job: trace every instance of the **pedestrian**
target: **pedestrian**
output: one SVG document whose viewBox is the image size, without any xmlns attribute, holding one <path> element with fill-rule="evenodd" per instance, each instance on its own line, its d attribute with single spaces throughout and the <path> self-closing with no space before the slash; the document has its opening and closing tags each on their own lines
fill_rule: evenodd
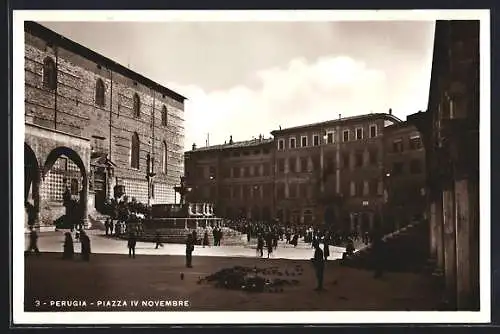
<svg viewBox="0 0 500 334">
<path fill-rule="evenodd" d="M 35 229 L 31 226 L 30 227 L 29 246 L 28 245 L 27 253 L 31 253 L 33 250 L 38 256 L 40 253 L 37 244 L 38 239 L 38 235 Z"/>
<path fill-rule="evenodd" d="M 267 258 L 271 258 L 270 257 L 273 251 L 273 237 L 271 233 L 269 233 L 266 238 L 266 243 L 267 249 L 268 255 L 267 253 Z"/>
<path fill-rule="evenodd" d="M 70 232 L 66 232 L 65 234 L 65 238 L 63 246 L 63 259 L 73 259 L 74 255 L 74 248 L 72 235 Z"/>
<path fill-rule="evenodd" d="M 83 260 L 88 262 L 90 259 L 91 249 L 90 240 L 88 236 L 85 232 L 84 230 L 81 230 L 79 234 L 79 238 L 81 245 L 81 256 Z"/>
<path fill-rule="evenodd" d="M 193 236 L 192 234 L 188 234 L 186 242 L 186 267 L 188 268 L 192 268 L 192 254 L 194 250 L 194 243 Z"/>
<path fill-rule="evenodd" d="M 316 291 L 322 291 L 323 289 L 323 282 L 324 272 L 325 260 L 323 251 L 322 251 L 318 242 L 316 242 L 315 244 L 314 242 L 315 249 L 314 256 L 311 260 L 313 264 L 314 267 L 317 280 L 317 286 Z"/>
<path fill-rule="evenodd" d="M 329 240 L 328 236 L 325 236 L 323 241 L 324 245 L 323 249 L 324 257 L 324 258 L 326 262 L 329 256 L 330 256 L 329 245 Z"/>
<path fill-rule="evenodd" d="M 108 236 L 109 234 L 109 228 L 110 228 L 109 224 L 109 220 L 107 217 L 106 220 L 104 224 L 105 226 L 105 235 Z"/>
<path fill-rule="evenodd" d="M 263 257 L 264 239 L 262 235 L 260 234 L 259 233 L 257 244 L 257 252 L 258 256 L 260 253 L 260 257 Z"/>
<path fill-rule="evenodd" d="M 156 230 L 155 238 L 156 244 L 155 249 L 158 249 L 158 247 L 164 247 L 163 243 L 161 242 L 161 238 L 159 230 Z"/>
<path fill-rule="evenodd" d="M 209 231 L 205 230 L 203 238 L 203 247 L 208 246 L 209 246 L 209 241 L 208 232 Z"/>
<path fill-rule="evenodd" d="M 135 258 L 136 237 L 135 233 L 131 231 L 129 234 L 128 240 L 129 258 Z"/>
</svg>

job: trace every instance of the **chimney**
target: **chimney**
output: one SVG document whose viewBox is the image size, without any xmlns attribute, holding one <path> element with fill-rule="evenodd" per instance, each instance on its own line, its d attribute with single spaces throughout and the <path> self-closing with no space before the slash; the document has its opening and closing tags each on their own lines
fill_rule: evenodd
<svg viewBox="0 0 500 334">
<path fill-rule="evenodd" d="M 339 113 L 339 119 L 343 118 L 342 117 L 341 113 L 340 115 Z"/>
<path fill-rule="evenodd" d="M 389 108 L 389 115 L 392 115 L 392 108 Z"/>
<path fill-rule="evenodd" d="M 195 148 L 197 148 L 195 143 L 192 144 L 192 149 L 193 151 L 197 149 Z"/>
<path fill-rule="evenodd" d="M 232 135 L 230 135 L 229 144 L 232 145 L 233 143 Z"/>
</svg>

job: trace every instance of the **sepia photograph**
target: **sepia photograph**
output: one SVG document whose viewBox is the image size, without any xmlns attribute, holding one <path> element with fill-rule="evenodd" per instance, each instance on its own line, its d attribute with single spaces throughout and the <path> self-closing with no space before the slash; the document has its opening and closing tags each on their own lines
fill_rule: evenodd
<svg viewBox="0 0 500 334">
<path fill-rule="evenodd" d="M 469 322 L 490 321 L 489 169 L 483 170 L 489 159 L 489 10 L 463 11 L 227 11 L 199 12 L 151 11 L 135 15 L 126 12 L 14 11 L 14 152 L 13 299 L 14 319 L 31 323 L 162 323 L 223 323 L 440 322 Z"/>
</svg>

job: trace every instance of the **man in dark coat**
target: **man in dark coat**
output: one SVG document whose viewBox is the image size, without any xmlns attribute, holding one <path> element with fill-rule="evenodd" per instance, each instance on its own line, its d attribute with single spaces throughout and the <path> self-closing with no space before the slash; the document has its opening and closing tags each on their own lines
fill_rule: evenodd
<svg viewBox="0 0 500 334">
<path fill-rule="evenodd" d="M 317 286 L 316 291 L 322 291 L 323 289 L 323 285 L 324 269 L 325 263 L 324 254 L 320 247 L 319 241 L 314 243 L 315 249 L 314 258 L 311 259 L 312 262 L 314 267 L 317 280 Z"/>
<path fill-rule="evenodd" d="M 188 234 L 186 242 L 186 267 L 188 268 L 192 268 L 192 254 L 194 250 L 194 243 L 193 236 L 192 234 Z"/>
<path fill-rule="evenodd" d="M 66 232 L 65 234 L 65 238 L 63 248 L 63 259 L 73 259 L 74 253 L 74 248 L 72 235 L 70 232 Z"/>
<path fill-rule="evenodd" d="M 136 240 L 136 235 L 134 232 L 130 232 L 129 235 L 128 240 L 129 258 L 135 258 L 135 250 L 136 244 L 137 238 Z"/>
<path fill-rule="evenodd" d="M 90 256 L 91 250 L 90 240 L 88 236 L 84 230 L 81 230 L 79 236 L 80 241 L 81 245 L 81 255 L 83 260 L 88 262 L 90 260 Z"/>
<path fill-rule="evenodd" d="M 40 253 L 37 244 L 38 239 L 38 235 L 36 231 L 33 227 L 30 227 L 29 248 L 28 246 L 28 248 L 27 253 L 31 253 L 33 250 L 38 256 Z"/>
</svg>

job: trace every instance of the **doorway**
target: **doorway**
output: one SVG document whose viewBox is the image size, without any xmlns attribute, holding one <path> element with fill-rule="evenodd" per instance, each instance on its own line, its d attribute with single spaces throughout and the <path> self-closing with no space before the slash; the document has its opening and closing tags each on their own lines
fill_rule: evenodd
<svg viewBox="0 0 500 334">
<path fill-rule="evenodd" d="M 97 169 L 94 174 L 94 180 L 95 202 L 95 207 L 98 212 L 105 213 L 105 206 L 107 190 L 107 179 L 106 174 L 104 171 Z"/>
</svg>

